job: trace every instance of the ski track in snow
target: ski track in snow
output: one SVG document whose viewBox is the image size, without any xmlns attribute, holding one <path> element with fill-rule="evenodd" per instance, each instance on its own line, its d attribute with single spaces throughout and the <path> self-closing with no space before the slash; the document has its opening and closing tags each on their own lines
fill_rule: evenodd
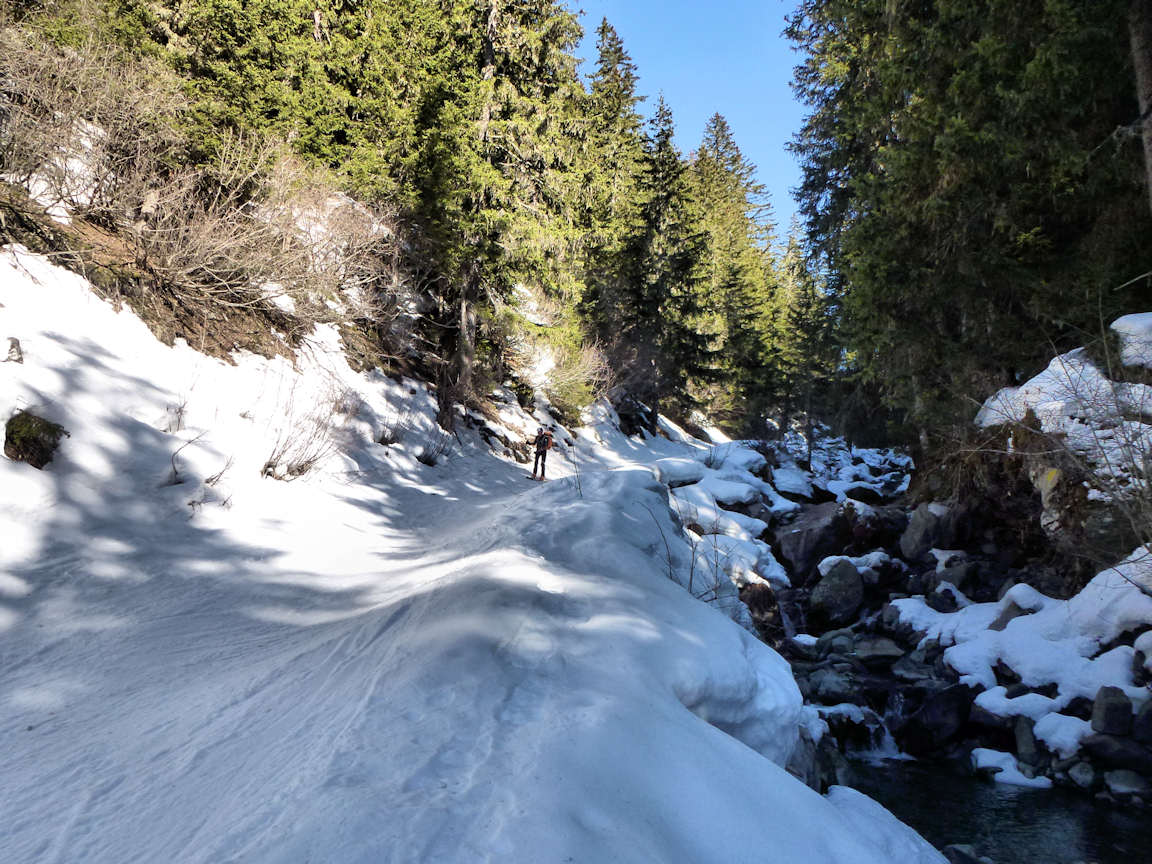
<svg viewBox="0 0 1152 864">
<path fill-rule="evenodd" d="M 46 471 L 0 459 L 0 840 L 3 862 L 557 862 L 938 862 L 944 859 L 872 801 L 818 796 L 782 770 L 800 719 L 800 697 L 784 661 L 723 615 L 695 600 L 666 576 L 665 534 L 684 558 L 664 489 L 643 465 L 661 457 L 693 457 L 696 445 L 658 440 L 642 446 L 604 425 L 583 430 L 580 442 L 549 457 L 549 484 L 526 484 L 523 467 L 495 456 L 469 431 L 446 463 L 427 468 L 413 458 L 432 421 L 431 397 L 416 385 L 347 370 L 332 334 L 322 335 L 299 373 L 285 362 L 242 356 L 235 367 L 156 342 L 136 318 L 95 298 L 82 280 L 33 256 L 8 251 L 0 264 L 0 334 L 20 337 L 27 363 L 0 367 L 0 411 L 32 406 L 71 432 Z M 356 391 L 360 409 L 338 429 L 344 443 L 322 470 L 290 484 L 259 476 L 274 431 L 293 411 L 322 402 L 332 382 Z M 402 409 L 410 418 L 412 440 L 387 449 L 370 443 L 380 430 L 370 422 Z M 876 827 L 871 837 L 849 825 L 853 814 Z M 206 481 L 233 457 L 234 464 L 217 486 Z M 582 460 L 578 494 L 572 459 Z M 174 461 L 182 483 L 168 484 Z M 165 431 L 178 414 L 185 428 Z"/>
</svg>

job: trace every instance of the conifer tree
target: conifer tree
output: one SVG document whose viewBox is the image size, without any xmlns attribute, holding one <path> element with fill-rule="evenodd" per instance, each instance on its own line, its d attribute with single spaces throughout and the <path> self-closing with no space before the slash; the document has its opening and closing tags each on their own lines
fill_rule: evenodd
<svg viewBox="0 0 1152 864">
<path fill-rule="evenodd" d="M 622 302 L 620 278 L 624 245 L 637 220 L 640 201 L 639 182 L 644 160 L 644 139 L 638 106 L 644 99 L 636 93 L 637 79 L 636 68 L 614 28 L 604 18 L 598 28 L 598 60 L 591 78 L 587 102 L 588 124 L 588 155 L 585 175 L 588 197 L 585 273 L 587 289 L 582 308 L 592 330 L 607 344 L 620 333 Z"/>
<path fill-rule="evenodd" d="M 845 334 L 867 380 L 881 384 L 889 401 L 925 430 L 970 420 L 971 403 L 1038 370 L 1053 350 L 1076 346 L 1100 331 L 1100 321 L 1142 306 L 1149 267 L 1147 238 L 1152 231 L 1143 185 L 1139 139 L 1113 134 L 1131 123 L 1135 102 L 1128 44 L 1127 0 L 1038 0 L 895 4 L 882 0 L 804 0 L 788 29 L 806 56 L 796 75 L 796 89 L 810 111 L 794 146 L 804 170 L 800 201 L 814 249 L 833 276 L 845 319 Z"/>
<path fill-rule="evenodd" d="M 650 124 L 639 187 L 643 202 L 639 218 L 624 251 L 622 333 L 614 348 L 617 360 L 626 371 L 625 380 L 639 397 L 658 411 L 663 404 L 682 414 L 694 406 L 691 383 L 712 378 L 714 353 L 708 335 L 702 331 L 699 292 L 703 280 L 704 236 L 697 224 L 687 171 L 673 140 L 674 126 L 671 111 L 661 96 Z"/>
<path fill-rule="evenodd" d="M 776 322 L 776 338 L 779 349 L 779 401 L 781 427 L 786 429 L 795 418 L 803 419 L 810 448 L 813 436 L 813 423 L 818 415 L 827 416 L 829 406 L 823 404 L 823 396 L 829 392 L 840 352 L 835 333 L 835 318 L 831 301 L 824 286 L 811 269 L 805 255 L 799 226 L 794 222 L 790 231 L 786 251 L 781 265 L 783 282 Z"/>
<path fill-rule="evenodd" d="M 704 296 L 701 301 L 709 313 L 710 329 L 716 336 L 717 349 L 721 354 L 721 377 L 707 402 L 710 412 L 743 416 L 764 386 L 768 371 L 765 342 L 771 299 L 775 289 L 773 269 L 770 265 L 772 234 L 771 209 L 765 188 L 755 180 L 755 167 L 743 156 L 723 115 L 715 114 L 708 122 L 701 145 L 691 161 L 691 177 L 706 241 Z"/>
</svg>

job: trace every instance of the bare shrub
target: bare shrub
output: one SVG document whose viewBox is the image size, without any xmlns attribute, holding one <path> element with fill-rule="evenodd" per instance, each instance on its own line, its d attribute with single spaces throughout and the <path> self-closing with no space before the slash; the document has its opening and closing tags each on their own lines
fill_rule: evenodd
<svg viewBox="0 0 1152 864">
<path fill-rule="evenodd" d="M 416 457 L 419 462 L 430 467 L 435 466 L 447 456 L 450 451 L 453 439 L 450 434 L 440 429 L 434 429 Z"/>
<path fill-rule="evenodd" d="M 179 121 L 189 106 L 176 76 L 156 62 L 120 59 L 112 49 L 93 40 L 76 48 L 60 48 L 29 26 L 0 29 L 0 167 L 7 179 L 32 190 L 38 201 L 58 205 L 115 233 L 121 246 L 119 257 L 151 277 L 141 284 L 173 296 L 188 318 L 216 319 L 234 309 L 263 310 L 280 328 L 299 334 L 318 321 L 357 320 L 400 343 L 406 332 L 399 324 L 411 303 L 393 214 L 372 210 L 342 195 L 324 172 L 306 167 L 281 144 L 265 136 L 226 134 L 205 164 L 192 164 L 193 147 Z"/>
<path fill-rule="evenodd" d="M 298 414 L 294 388 L 289 397 L 289 408 L 285 422 L 279 429 L 272 449 L 261 471 L 262 476 L 288 481 L 302 477 L 337 450 L 335 432 L 340 412 L 342 393 L 338 393 L 312 409 Z"/>
<path fill-rule="evenodd" d="M 1083 349 L 1058 357 L 1049 367 L 1038 404 L 1024 408 L 1011 397 L 1004 399 L 999 393 L 982 408 L 980 422 L 985 426 L 1000 426 L 1008 431 L 1003 455 L 1022 459 L 1041 494 L 1043 507 L 1042 524 L 1046 531 L 1061 532 L 1060 513 L 1073 512 L 1079 525 L 1071 552 L 1097 568 L 1110 567 L 1135 544 L 1152 553 L 1152 386 L 1123 381 L 1123 371 L 1108 350 L 1106 338 L 1102 352 L 1096 358 Z M 1093 520 L 1097 541 L 1083 530 L 1095 510 L 1106 518 Z M 1133 582 L 1143 592 L 1152 597 L 1152 589 Z"/>
<path fill-rule="evenodd" d="M 404 412 L 393 410 L 382 418 L 380 431 L 377 437 L 377 443 L 386 446 L 391 446 L 402 442 L 410 431 L 409 424 L 409 413 L 406 409 Z"/>
</svg>

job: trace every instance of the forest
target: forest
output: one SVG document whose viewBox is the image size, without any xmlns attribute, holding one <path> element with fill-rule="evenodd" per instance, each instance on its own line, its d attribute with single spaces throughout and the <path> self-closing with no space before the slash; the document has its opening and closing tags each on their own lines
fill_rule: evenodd
<svg viewBox="0 0 1152 864">
<path fill-rule="evenodd" d="M 198 165 L 194 210 L 229 182 L 227 196 L 236 209 L 260 204 L 285 153 L 303 167 L 295 173 L 347 193 L 389 223 L 389 241 L 360 278 L 372 301 L 346 325 L 375 364 L 416 370 L 437 383 L 443 424 L 451 425 L 451 405 L 480 401 L 495 383 L 523 378 L 525 346 L 545 346 L 556 360 L 552 401 L 569 416 L 612 386 L 690 425 L 708 417 L 733 434 L 768 438 L 797 423 L 824 423 L 857 439 L 950 447 L 980 402 L 1000 387 L 1026 380 L 1053 353 L 1081 343 L 1104 343 L 1107 322 L 1149 297 L 1149 210 L 1138 98 L 1140 3 L 1063 0 L 925 2 L 805 0 L 788 22 L 798 61 L 793 86 L 808 114 L 791 147 L 803 170 L 798 223 L 776 225 L 772 203 L 723 116 L 714 114 L 691 152 L 679 152 L 671 108 L 648 85 L 609 20 L 596 26 L 596 57 L 577 58 L 582 22 L 568 5 L 550 0 L 253 0 L 62 2 L 10 5 L 6 73 L 11 81 L 20 63 L 63 68 L 60 57 L 88 57 L 88 75 L 166 94 L 150 100 L 114 93 L 87 118 L 111 133 L 126 125 L 120 164 L 146 162 L 149 182 L 122 183 L 105 212 L 90 215 L 113 228 L 145 205 L 149 185 Z M 43 156 L 10 135 L 4 159 L 10 175 Z"/>
</svg>

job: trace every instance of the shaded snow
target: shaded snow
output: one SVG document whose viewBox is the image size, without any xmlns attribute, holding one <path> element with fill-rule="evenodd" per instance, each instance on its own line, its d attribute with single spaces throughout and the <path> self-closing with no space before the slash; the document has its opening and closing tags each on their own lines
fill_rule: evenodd
<svg viewBox="0 0 1152 864">
<path fill-rule="evenodd" d="M 974 768 L 993 771 L 993 779 L 998 783 L 1042 789 L 1050 788 L 1052 784 L 1051 778 L 1043 777 L 1028 778 L 1019 770 L 1016 759 L 1012 754 L 985 748 L 974 748 L 970 757 Z"/>
<path fill-rule="evenodd" d="M 1121 336 L 1121 363 L 1125 365 L 1137 365 L 1152 369 L 1152 313 L 1139 313 L 1121 316 L 1110 325 L 1110 329 Z"/>
</svg>

